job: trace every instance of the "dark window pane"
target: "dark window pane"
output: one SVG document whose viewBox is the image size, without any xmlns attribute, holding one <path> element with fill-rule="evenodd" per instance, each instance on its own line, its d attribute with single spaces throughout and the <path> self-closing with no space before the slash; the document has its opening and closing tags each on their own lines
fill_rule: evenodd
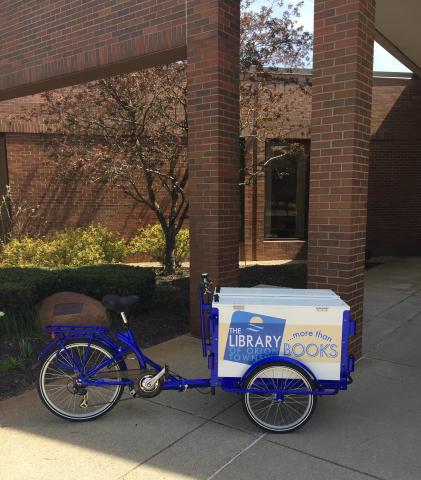
<svg viewBox="0 0 421 480">
<path fill-rule="evenodd" d="M 265 239 L 290 238 L 305 239 L 307 227 L 308 181 L 308 145 L 302 144 L 303 149 L 293 153 L 285 154 L 285 142 L 272 141 L 268 143 L 266 157 L 268 162 L 265 171 Z"/>
</svg>

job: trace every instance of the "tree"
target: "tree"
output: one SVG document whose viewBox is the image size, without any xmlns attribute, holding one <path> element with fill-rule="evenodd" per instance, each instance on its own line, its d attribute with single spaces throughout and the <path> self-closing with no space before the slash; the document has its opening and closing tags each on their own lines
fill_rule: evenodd
<svg viewBox="0 0 421 480">
<path fill-rule="evenodd" d="M 163 231 L 166 245 L 164 273 L 174 273 L 176 237 L 188 213 L 188 201 L 185 190 L 188 177 L 188 167 L 186 159 L 187 131 L 187 115 L 185 70 L 183 62 L 170 65 L 114 77 L 43 94 L 46 101 L 43 107 L 50 131 L 59 134 L 51 136 L 50 150 L 52 159 L 60 169 L 62 176 L 77 175 L 81 181 L 102 182 L 115 186 L 136 201 L 152 210 Z"/>
<path fill-rule="evenodd" d="M 241 0 L 240 62 L 242 71 L 246 72 L 253 68 L 259 71 L 269 68 L 277 69 L 281 66 L 289 68 L 303 67 L 309 62 L 312 43 L 312 35 L 305 31 L 303 27 L 298 25 L 298 20 L 304 0 L 297 1 L 286 4 L 283 0 L 273 0 L 260 7 L 256 0 Z"/>
<path fill-rule="evenodd" d="M 50 131 L 59 134 L 51 137 L 51 156 L 63 173 L 93 182 L 106 182 L 120 188 L 124 193 L 153 211 L 164 233 L 166 245 L 164 273 L 174 273 L 176 237 L 188 213 L 188 202 L 186 191 L 188 176 L 186 149 L 188 134 L 185 64 L 181 62 L 114 77 L 44 94 L 46 100 L 43 113 L 47 118 Z M 254 0 L 243 0 L 241 18 L 241 67 L 243 79 L 241 89 L 241 128 L 245 134 L 261 139 L 270 131 L 280 137 L 280 128 L 272 125 L 285 119 L 285 108 L 283 95 L 275 92 L 268 83 L 268 70 L 281 65 L 297 66 L 304 63 L 311 44 L 311 36 L 295 23 L 303 2 L 285 6 L 282 0 L 275 0 L 271 6 L 256 7 Z M 278 15 L 276 7 L 281 8 L 282 14 Z"/>
<path fill-rule="evenodd" d="M 257 143 L 264 143 L 268 138 L 285 139 L 292 136 L 297 136 L 302 128 L 302 119 L 295 113 L 297 106 L 310 91 L 309 84 L 298 80 L 296 75 L 287 75 L 290 70 L 304 67 L 308 64 L 312 46 L 312 35 L 304 30 L 303 26 L 298 26 L 298 20 L 304 1 L 286 4 L 283 0 L 274 0 L 271 4 L 258 7 L 255 0 L 242 0 L 240 61 L 241 67 L 240 102 L 240 115 L 242 136 L 247 137 L 246 150 L 253 149 Z M 252 155 L 245 155 L 250 160 L 245 164 L 243 175 L 245 183 L 249 183 L 258 175 L 263 173 L 268 163 L 286 156 L 291 157 L 302 151 L 298 143 L 286 142 L 282 148 L 278 147 L 276 152 L 259 164 Z"/>
<path fill-rule="evenodd" d="M 25 200 L 21 200 L 15 195 L 10 186 L 6 186 L 5 194 L 0 196 L 0 249 L 12 239 L 20 239 L 25 236 L 36 237 L 40 236 L 42 229 L 45 224 L 45 220 L 42 215 L 39 205 L 31 205 Z"/>
</svg>

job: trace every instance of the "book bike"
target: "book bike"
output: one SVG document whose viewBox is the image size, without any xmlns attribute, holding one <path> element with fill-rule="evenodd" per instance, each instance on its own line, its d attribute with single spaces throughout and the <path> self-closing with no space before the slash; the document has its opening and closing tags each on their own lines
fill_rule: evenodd
<svg viewBox="0 0 421 480">
<path fill-rule="evenodd" d="M 312 416 L 318 396 L 337 394 L 352 382 L 350 375 L 354 368 L 354 358 L 348 354 L 348 338 L 355 334 L 355 323 L 350 317 L 349 306 L 330 290 L 308 290 L 281 288 L 240 288 L 214 287 L 207 274 L 203 274 L 200 286 L 200 312 L 202 332 L 202 354 L 207 358 L 210 374 L 208 378 L 186 378 L 155 362 L 144 353 L 138 345 L 124 311 L 139 300 L 136 296 L 120 297 L 108 294 L 102 301 L 106 310 L 120 314 L 123 326 L 114 336 L 106 327 L 92 326 L 50 325 L 45 328 L 54 339 L 41 353 L 37 386 L 41 400 L 51 412 L 66 420 L 81 421 L 93 420 L 107 413 L 119 402 L 126 387 L 132 398 L 152 398 L 167 390 L 186 391 L 193 388 L 200 389 L 208 388 L 213 395 L 217 388 L 240 395 L 244 411 L 250 420 L 263 430 L 278 433 L 290 432 L 299 428 Z M 134 354 L 138 364 L 138 369 L 128 369 L 125 358 L 129 354 Z"/>
</svg>

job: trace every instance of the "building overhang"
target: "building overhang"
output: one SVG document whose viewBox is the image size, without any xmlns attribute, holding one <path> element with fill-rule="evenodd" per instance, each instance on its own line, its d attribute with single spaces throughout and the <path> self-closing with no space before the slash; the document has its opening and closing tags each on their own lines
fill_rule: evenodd
<svg viewBox="0 0 421 480">
<path fill-rule="evenodd" d="M 421 16 L 421 0 L 382 0 L 376 2 L 376 29 L 375 40 L 384 48 L 414 73 L 417 77 L 421 77 L 421 50 L 420 46 L 421 36 L 421 30 L 420 26 Z"/>
</svg>

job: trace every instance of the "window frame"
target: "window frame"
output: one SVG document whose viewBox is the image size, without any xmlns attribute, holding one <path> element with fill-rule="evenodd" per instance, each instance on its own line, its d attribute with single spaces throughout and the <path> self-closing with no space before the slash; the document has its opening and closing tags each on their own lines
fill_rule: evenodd
<svg viewBox="0 0 421 480">
<path fill-rule="evenodd" d="M 263 239 L 265 242 L 290 241 L 295 241 L 306 242 L 308 239 L 308 224 L 309 202 L 309 188 L 310 166 L 310 139 L 295 138 L 281 139 L 274 138 L 272 139 L 267 139 L 265 143 L 265 160 L 267 159 L 274 144 L 282 145 L 282 143 L 298 143 L 303 146 L 306 162 L 304 186 L 304 217 L 303 236 L 301 237 L 296 235 L 289 237 L 284 236 L 280 237 L 266 237 L 267 225 L 267 212 L 269 200 L 267 168 L 268 169 L 269 165 L 265 167 L 264 174 L 264 188 L 263 229 Z M 298 193 L 296 188 L 296 198 Z"/>
</svg>

